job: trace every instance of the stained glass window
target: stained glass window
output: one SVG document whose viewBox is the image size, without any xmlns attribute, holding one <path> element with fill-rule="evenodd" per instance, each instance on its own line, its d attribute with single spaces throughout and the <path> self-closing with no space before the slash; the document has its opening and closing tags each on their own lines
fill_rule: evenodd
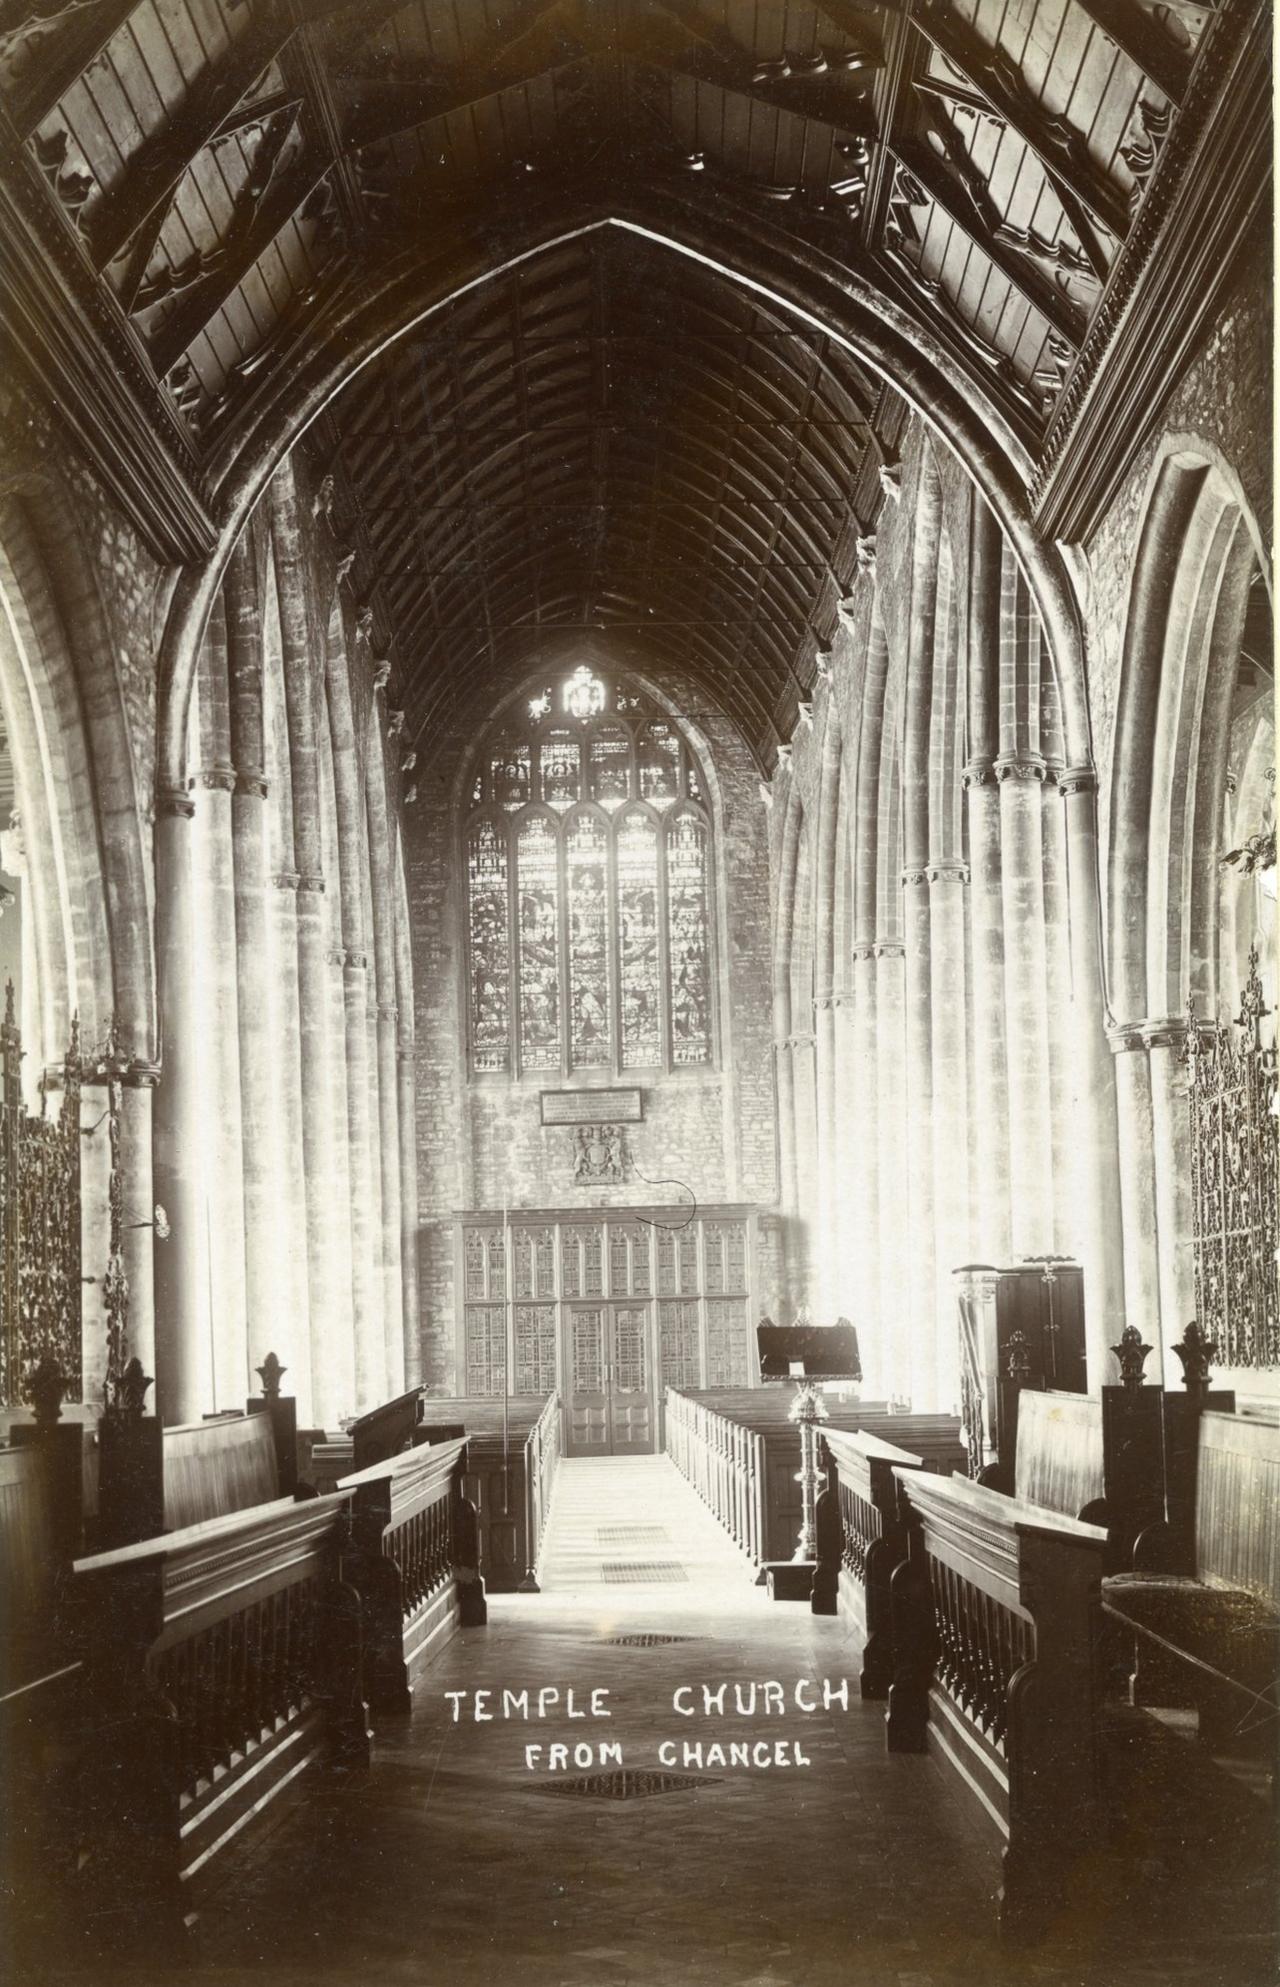
<svg viewBox="0 0 1280 1987">
<path fill-rule="evenodd" d="M 523 823 L 518 834 L 519 1032 L 521 1064 L 527 1069 L 558 1069 L 562 1060 L 559 1036 L 559 874 L 557 837 L 550 822 L 536 814 Z"/>
<path fill-rule="evenodd" d="M 508 1066 L 508 1017 L 510 966 L 508 924 L 507 844 L 492 823 L 485 819 L 474 829 L 469 842 L 471 1030 L 473 1064 L 479 1070 L 502 1070 Z"/>
<path fill-rule="evenodd" d="M 618 907 L 622 1066 L 628 1067 L 653 1065 L 661 1060 L 661 1025 L 659 999 L 657 829 L 649 815 L 631 811 L 619 824 L 617 839 Z"/>
<path fill-rule="evenodd" d="M 605 826 L 593 815 L 578 815 L 567 832 L 571 1061 L 574 1068 L 607 1067 L 612 1063 L 608 974 L 609 915 L 608 898 L 607 840 Z"/>
<path fill-rule="evenodd" d="M 539 749 L 542 796 L 545 803 L 561 812 L 571 806 L 580 798 L 581 762 L 581 743 L 577 737 L 563 732 L 553 732 L 543 739 Z"/>
<path fill-rule="evenodd" d="M 496 742 L 490 757 L 489 774 L 491 797 L 497 805 L 509 812 L 517 811 L 530 800 L 530 745 L 505 734 Z"/>
<path fill-rule="evenodd" d="M 678 735 L 670 724 L 653 720 L 643 727 L 638 746 L 640 792 L 643 799 L 658 807 L 665 807 L 673 803 L 679 796 L 680 743 Z"/>
<path fill-rule="evenodd" d="M 617 685 L 584 667 L 524 700 L 530 717 L 525 730 L 508 718 L 479 754 L 466 837 L 471 1065 L 476 1073 L 601 1071 L 707 1065 L 714 1055 L 711 841 L 702 781 L 679 729 L 642 692 Z"/>
<path fill-rule="evenodd" d="M 625 732 L 615 728 L 597 733 L 590 742 L 591 797 L 601 806 L 611 811 L 624 804 L 631 794 L 631 741 Z"/>
<path fill-rule="evenodd" d="M 683 811 L 667 827 L 668 952 L 670 980 L 672 1059 L 676 1065 L 700 1064 L 711 1060 L 709 965 L 706 877 L 706 831 L 699 819 Z"/>
</svg>

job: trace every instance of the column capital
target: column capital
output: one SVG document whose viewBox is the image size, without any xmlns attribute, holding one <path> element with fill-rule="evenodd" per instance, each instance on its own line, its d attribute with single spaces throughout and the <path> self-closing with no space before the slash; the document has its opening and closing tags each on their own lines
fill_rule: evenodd
<svg viewBox="0 0 1280 1987">
<path fill-rule="evenodd" d="M 416 1061 L 416 1044 L 412 1042 L 402 1043 L 397 1044 L 396 1054 L 398 1062 L 403 1065 L 413 1065 Z"/>
<path fill-rule="evenodd" d="M 324 894 L 326 887 L 324 875 L 317 873 L 299 873 L 297 887 L 301 893 Z"/>
<path fill-rule="evenodd" d="M 928 884 L 929 874 L 927 866 L 903 868 L 900 879 L 903 888 Z"/>
<path fill-rule="evenodd" d="M 850 957 L 853 962 L 866 962 L 874 959 L 876 952 L 875 944 L 871 941 L 854 943 L 850 949 Z"/>
<path fill-rule="evenodd" d="M 235 791 L 237 795 L 257 797 L 265 800 L 269 793 L 269 784 L 261 772 L 237 771 L 235 778 Z"/>
<path fill-rule="evenodd" d="M 356 950 L 346 948 L 341 955 L 341 961 L 345 969 L 362 972 L 366 970 L 368 964 L 367 955 Z"/>
<path fill-rule="evenodd" d="M 1099 785 L 1096 768 L 1090 764 L 1063 768 L 1059 773 L 1057 782 L 1060 792 L 1065 796 L 1070 796 L 1080 793 L 1096 793 Z"/>
<path fill-rule="evenodd" d="M 1046 760 L 1039 754 L 1028 750 L 1018 752 L 1002 753 L 992 762 L 996 776 L 1001 783 L 1011 780 L 1041 783 L 1052 782 L 1052 770 Z"/>
<path fill-rule="evenodd" d="M 969 864 L 957 859 L 944 859 L 929 863 L 927 870 L 927 877 L 930 885 L 944 881 L 957 881 L 963 884 L 968 883 L 970 876 Z"/>
<path fill-rule="evenodd" d="M 190 793 L 184 788 L 163 787 L 158 789 L 155 796 L 154 808 L 156 819 L 192 819 L 195 813 L 195 803 Z"/>
<path fill-rule="evenodd" d="M 206 790 L 214 791 L 235 792 L 238 776 L 234 767 L 227 763 L 219 762 L 197 770 L 193 777 L 196 785 Z"/>
<path fill-rule="evenodd" d="M 834 993 L 814 994 L 812 1001 L 812 1008 L 815 1013 L 829 1011 L 834 1005 Z"/>
<path fill-rule="evenodd" d="M 278 889 L 297 892 L 300 886 L 301 878 L 299 872 L 291 870 L 284 870 L 274 874 L 272 880 L 274 887 Z"/>
<path fill-rule="evenodd" d="M 394 1003 L 376 1003 L 376 1014 L 379 1019 L 395 1022 L 399 1020 L 399 1006 Z"/>
<path fill-rule="evenodd" d="M 1113 1055 L 1117 1055 L 1144 1050 L 1147 1046 L 1143 1031 L 1144 1024 L 1140 1021 L 1121 1024 L 1115 1024 L 1107 1029 L 1107 1039 Z"/>
<path fill-rule="evenodd" d="M 978 787 L 994 787 L 997 782 L 994 761 L 988 757 L 975 757 L 966 764 L 961 773 L 961 787 L 966 790 Z"/>
<path fill-rule="evenodd" d="M 876 940 L 873 949 L 873 955 L 877 960 L 884 959 L 900 959 L 905 957 L 905 944 L 902 940 L 892 939 Z"/>
</svg>

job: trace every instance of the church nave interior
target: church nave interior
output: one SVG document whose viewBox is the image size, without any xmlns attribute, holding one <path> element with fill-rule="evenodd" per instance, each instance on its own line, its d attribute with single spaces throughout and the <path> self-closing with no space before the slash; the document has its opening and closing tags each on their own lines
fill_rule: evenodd
<svg viewBox="0 0 1280 1987">
<path fill-rule="evenodd" d="M 1270 9 L 1233 0 L 0 0 L 0 1577 L 9 1601 L 0 1688 L 12 1961 L 34 1977 L 348 1978 L 364 1965 L 466 1980 L 509 1959 L 539 1982 L 648 1978 L 753 1987 L 1258 1981 L 1269 1976 L 1280 1694 L 1280 1340 L 1272 497 Z M 671 1692 L 752 1678 L 782 1692 L 847 1676 L 849 1703 L 781 1718 L 767 1696 L 691 1787 L 658 1785 L 693 1727 Z M 445 1693 L 560 1687 L 579 1694 L 528 1741 L 569 1751 L 525 1763 L 523 1715 L 450 1724 Z M 598 1684 L 626 1699 L 622 1764 L 579 1706 Z M 804 1765 L 734 1755 L 750 1741 L 814 1739 Z"/>
</svg>

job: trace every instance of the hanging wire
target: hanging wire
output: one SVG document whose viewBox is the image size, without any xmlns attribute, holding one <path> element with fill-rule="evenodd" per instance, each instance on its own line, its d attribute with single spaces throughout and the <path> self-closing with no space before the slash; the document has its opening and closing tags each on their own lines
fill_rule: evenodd
<svg viewBox="0 0 1280 1987">
<path fill-rule="evenodd" d="M 626 1210 L 630 1216 L 643 1224 L 667 1233 L 679 1233 L 689 1228 L 697 1217 L 699 1204 L 695 1190 L 686 1182 L 677 1178 L 667 1178 L 651 1180 L 632 1165 L 633 1176 L 645 1184 L 658 1188 L 672 1186 L 689 1195 L 689 1212 L 681 1222 L 669 1223 L 657 1220 L 631 1210 Z"/>
</svg>

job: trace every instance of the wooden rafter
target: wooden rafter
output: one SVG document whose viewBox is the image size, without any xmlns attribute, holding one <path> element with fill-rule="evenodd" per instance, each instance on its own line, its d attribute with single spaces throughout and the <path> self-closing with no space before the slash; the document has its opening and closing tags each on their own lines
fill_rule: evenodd
<svg viewBox="0 0 1280 1987">
<path fill-rule="evenodd" d="M 131 156 L 120 179 L 86 215 L 88 239 L 95 264 L 102 269 L 118 256 L 158 207 L 167 208 L 196 155 L 218 134 L 219 129 L 296 29 L 289 6 L 280 3 L 255 14 L 250 25 L 220 61 L 210 66 L 192 85 L 180 113 L 161 125 Z"/>
<path fill-rule="evenodd" d="M 1075 0 L 1077 4 L 1129 61 L 1175 104 L 1182 103 L 1189 82 L 1191 65 L 1188 59 L 1161 30 L 1154 17 L 1134 0 Z"/>
<path fill-rule="evenodd" d="M 261 255 L 332 168 L 327 148 L 313 135 L 307 135 L 298 154 L 273 178 L 238 228 L 227 238 L 215 270 L 182 295 L 160 326 L 150 349 L 158 374 L 166 374 L 238 286 Z"/>
<path fill-rule="evenodd" d="M 1023 300 L 1039 312 L 1058 335 L 1079 347 L 1087 314 L 1038 270 L 1033 262 L 1019 256 L 997 239 L 996 228 L 1001 224 L 994 207 L 981 203 L 949 173 L 925 144 L 905 139 L 890 150 L 919 185 L 923 193 L 966 235 Z"/>
<path fill-rule="evenodd" d="M 1129 230 L 1129 214 L 1122 194 L 1093 163 L 1077 133 L 1061 121 L 1047 117 L 1021 85 L 1013 63 L 1000 51 L 990 48 L 956 16 L 937 7 L 912 13 L 913 26 L 969 84 L 985 113 L 995 117 L 1017 135 L 1041 163 L 1067 206 L 1082 208 L 1118 242 L 1123 242 Z M 946 96 L 955 96 L 943 78 L 918 78 L 916 86 Z"/>
<path fill-rule="evenodd" d="M 7 107 L 10 120 L 22 141 L 27 139 L 130 18 L 139 0 L 95 0 L 95 4 L 76 11 L 59 30 L 37 37 L 34 46 L 39 55 L 10 93 Z"/>
</svg>

